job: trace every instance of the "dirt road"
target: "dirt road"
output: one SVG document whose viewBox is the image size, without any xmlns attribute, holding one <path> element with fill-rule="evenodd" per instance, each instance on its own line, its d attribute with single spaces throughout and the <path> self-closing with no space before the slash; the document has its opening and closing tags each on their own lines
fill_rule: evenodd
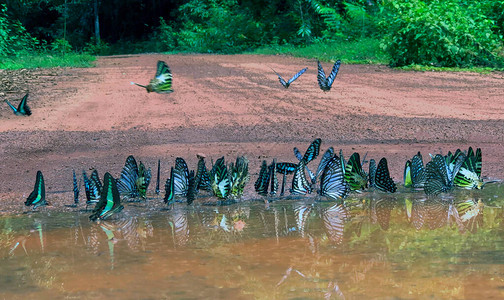
<svg viewBox="0 0 504 300">
<path fill-rule="evenodd" d="M 256 175 L 262 160 L 296 161 L 291 150 L 295 145 L 303 151 L 315 137 L 323 139 L 322 151 L 331 146 L 349 156 L 353 152 L 368 153 L 368 158 L 387 157 L 394 180 L 401 182 L 404 162 L 420 150 L 428 161 L 428 153 L 445 153 L 456 148 L 481 147 L 483 151 L 483 176 L 504 179 L 504 165 L 500 162 L 504 151 L 504 74 L 409 72 L 393 70 L 385 66 L 367 65 L 342 65 L 332 90 L 328 93 L 319 90 L 316 79 L 316 61 L 282 56 L 159 55 L 99 57 L 95 68 L 8 71 L 0 70 L 0 98 L 19 101 L 26 91 L 30 92 L 28 102 L 34 114 L 29 117 L 15 116 L 4 102 L 0 110 L 0 200 L 18 207 L 32 189 L 37 169 L 43 171 L 48 192 L 53 194 L 55 206 L 71 202 L 72 170 L 97 168 L 102 176 L 106 170 L 118 176 L 127 156 L 132 154 L 154 170 L 158 157 L 162 160 L 162 182 L 168 177 L 169 169 L 177 156 L 185 157 L 191 169 L 196 166 L 196 154 L 201 152 L 214 159 L 225 154 L 227 160 L 234 160 L 237 155 L 246 155 L 250 160 L 251 173 Z M 157 60 L 165 60 L 172 69 L 174 93 L 164 94 L 147 93 L 144 89 L 131 85 L 130 81 L 146 84 L 154 76 Z M 281 86 L 271 68 L 288 78 L 304 66 L 309 69 L 286 90 Z M 252 196 L 252 183 L 246 188 Z M 327 63 L 323 65 L 328 71 L 332 66 Z M 10 209 L 11 205 L 5 205 L 3 211 Z"/>
</svg>

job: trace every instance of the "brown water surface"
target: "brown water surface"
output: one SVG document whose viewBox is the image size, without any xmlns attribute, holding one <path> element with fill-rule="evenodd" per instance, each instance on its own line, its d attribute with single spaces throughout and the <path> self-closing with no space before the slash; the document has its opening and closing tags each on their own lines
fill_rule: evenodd
<svg viewBox="0 0 504 300">
<path fill-rule="evenodd" d="M 213 206 L 177 204 L 173 210 L 161 210 L 156 198 L 143 203 L 127 203 L 123 212 L 111 220 L 94 223 L 88 221 L 89 211 L 53 212 L 43 208 L 40 212 L 0 216 L 0 299 L 72 299 L 76 298 L 149 299 L 368 299 L 372 298 L 397 299 L 504 298 L 504 219 L 504 210 L 493 205 L 502 193 L 503 186 L 496 184 L 477 192 L 460 191 L 440 198 L 426 199 L 422 193 L 400 192 L 396 194 L 371 193 L 351 196 L 345 203 L 304 201 L 293 199 L 278 200 L 267 205 L 260 201 L 249 201 L 227 206 Z"/>
</svg>

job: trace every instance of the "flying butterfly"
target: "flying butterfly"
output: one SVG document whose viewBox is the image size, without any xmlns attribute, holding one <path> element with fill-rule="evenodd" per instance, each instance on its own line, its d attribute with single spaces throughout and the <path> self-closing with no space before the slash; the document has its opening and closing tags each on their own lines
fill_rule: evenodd
<svg viewBox="0 0 504 300">
<path fill-rule="evenodd" d="M 124 207 L 120 202 L 120 197 L 116 181 L 109 172 L 105 173 L 102 194 L 99 202 L 98 202 L 93 210 L 93 214 L 89 216 L 89 220 L 94 221 L 99 219 L 104 220 L 117 213 L 121 212 Z"/>
<path fill-rule="evenodd" d="M 392 193 L 396 192 L 397 188 L 394 182 L 390 176 L 388 165 L 386 158 L 382 158 L 378 164 L 376 171 L 375 177 L 374 181 L 376 188 L 385 192 Z"/>
<path fill-rule="evenodd" d="M 346 197 L 350 191 L 350 188 L 344 177 L 343 169 L 341 165 L 340 158 L 337 156 L 333 156 L 328 162 L 325 167 L 320 180 L 320 189 L 319 193 L 321 196 L 325 196 L 331 199 L 342 199 Z"/>
<path fill-rule="evenodd" d="M 352 154 L 345 167 L 345 172 L 344 176 L 346 180 L 350 187 L 351 191 L 360 191 L 367 188 L 368 179 L 367 174 L 363 171 L 359 153 L 356 152 Z"/>
<path fill-rule="evenodd" d="M 9 106 L 13 111 L 14 114 L 20 116 L 29 116 L 32 114 L 31 111 L 26 102 L 29 94 L 27 93 L 22 99 L 19 104 L 17 108 L 12 105 L 8 100 L 4 100 Z"/>
<path fill-rule="evenodd" d="M 283 87 L 287 89 L 293 81 L 294 81 L 305 72 L 308 68 L 307 67 L 301 70 L 297 73 L 291 78 L 287 81 L 285 81 L 279 73 L 278 73 L 273 69 L 272 69 L 278 77 L 279 81 L 283 86 Z"/>
<path fill-rule="evenodd" d="M 155 76 L 149 83 L 147 86 L 141 85 L 137 83 L 132 82 L 130 83 L 136 85 L 146 89 L 148 93 L 152 92 L 161 93 L 169 93 L 173 92 L 172 85 L 172 74 L 167 64 L 163 61 L 157 61 L 157 70 Z"/>
<path fill-rule="evenodd" d="M 337 60 L 334 64 L 331 72 L 327 78 L 320 61 L 317 61 L 318 65 L 318 73 L 317 78 L 319 86 L 324 92 L 326 92 L 330 90 L 339 70 L 341 62 L 340 60 Z"/>
<path fill-rule="evenodd" d="M 48 204 L 46 200 L 45 199 L 45 185 L 43 175 L 41 171 L 37 171 L 36 177 L 36 181 L 34 187 L 34 189 L 27 198 L 26 202 L 25 200 L 25 206 L 29 206 L 33 205 L 33 210 L 40 206 L 43 206 Z"/>
</svg>

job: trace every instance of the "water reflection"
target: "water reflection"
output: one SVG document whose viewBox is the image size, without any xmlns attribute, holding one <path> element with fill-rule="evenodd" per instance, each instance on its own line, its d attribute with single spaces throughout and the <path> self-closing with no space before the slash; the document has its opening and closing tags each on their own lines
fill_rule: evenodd
<svg viewBox="0 0 504 300">
<path fill-rule="evenodd" d="M 130 205 L 122 217 L 98 223 L 89 222 L 87 214 L 39 212 L 28 216 L 5 216 L 0 219 L 0 254 L 2 261 L 0 279 L 0 297 L 7 298 L 16 295 L 26 297 L 49 298 L 62 293 L 66 296 L 122 297 L 133 291 L 142 291 L 141 297 L 163 298 L 290 298 L 295 297 L 337 299 L 380 297 L 423 297 L 427 295 L 436 298 L 463 297 L 468 276 L 476 275 L 486 281 L 480 288 L 501 296 L 504 277 L 499 269 L 504 260 L 501 256 L 504 218 L 503 209 L 486 205 L 482 199 L 469 196 L 431 199 L 415 194 L 375 197 L 372 193 L 370 197 L 357 197 L 344 202 L 310 203 L 284 200 L 266 204 L 252 202 L 223 207 L 191 206 L 177 206 L 169 212 Z M 93 274 L 107 274 L 107 279 L 97 284 Z M 433 283 L 443 277 L 447 287 L 441 289 Z M 476 263 L 478 268 L 468 267 Z"/>
</svg>

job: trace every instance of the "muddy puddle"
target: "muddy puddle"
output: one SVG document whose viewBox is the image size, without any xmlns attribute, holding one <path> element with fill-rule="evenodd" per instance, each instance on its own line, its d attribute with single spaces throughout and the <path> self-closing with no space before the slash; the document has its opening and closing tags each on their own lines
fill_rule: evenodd
<svg viewBox="0 0 504 300">
<path fill-rule="evenodd" d="M 351 195 L 344 203 L 315 201 L 311 199 L 283 199 L 266 204 L 260 199 L 225 206 L 187 205 L 178 202 L 173 210 L 160 210 L 160 198 L 151 199 L 144 203 L 126 203 L 124 211 L 110 220 L 97 223 L 88 221 L 89 213 L 79 208 L 72 212 L 57 212 L 44 208 L 37 212 L 0 216 L 0 299 L 77 299 L 81 298 L 144 299 L 210 299 L 214 298 L 237 299 L 419 299 L 504 298 L 504 211 L 501 207 L 504 185 L 493 184 L 480 191 L 457 191 L 452 194 L 427 199 L 423 192 L 411 193 L 402 188 L 395 195 L 376 192 Z"/>
</svg>

